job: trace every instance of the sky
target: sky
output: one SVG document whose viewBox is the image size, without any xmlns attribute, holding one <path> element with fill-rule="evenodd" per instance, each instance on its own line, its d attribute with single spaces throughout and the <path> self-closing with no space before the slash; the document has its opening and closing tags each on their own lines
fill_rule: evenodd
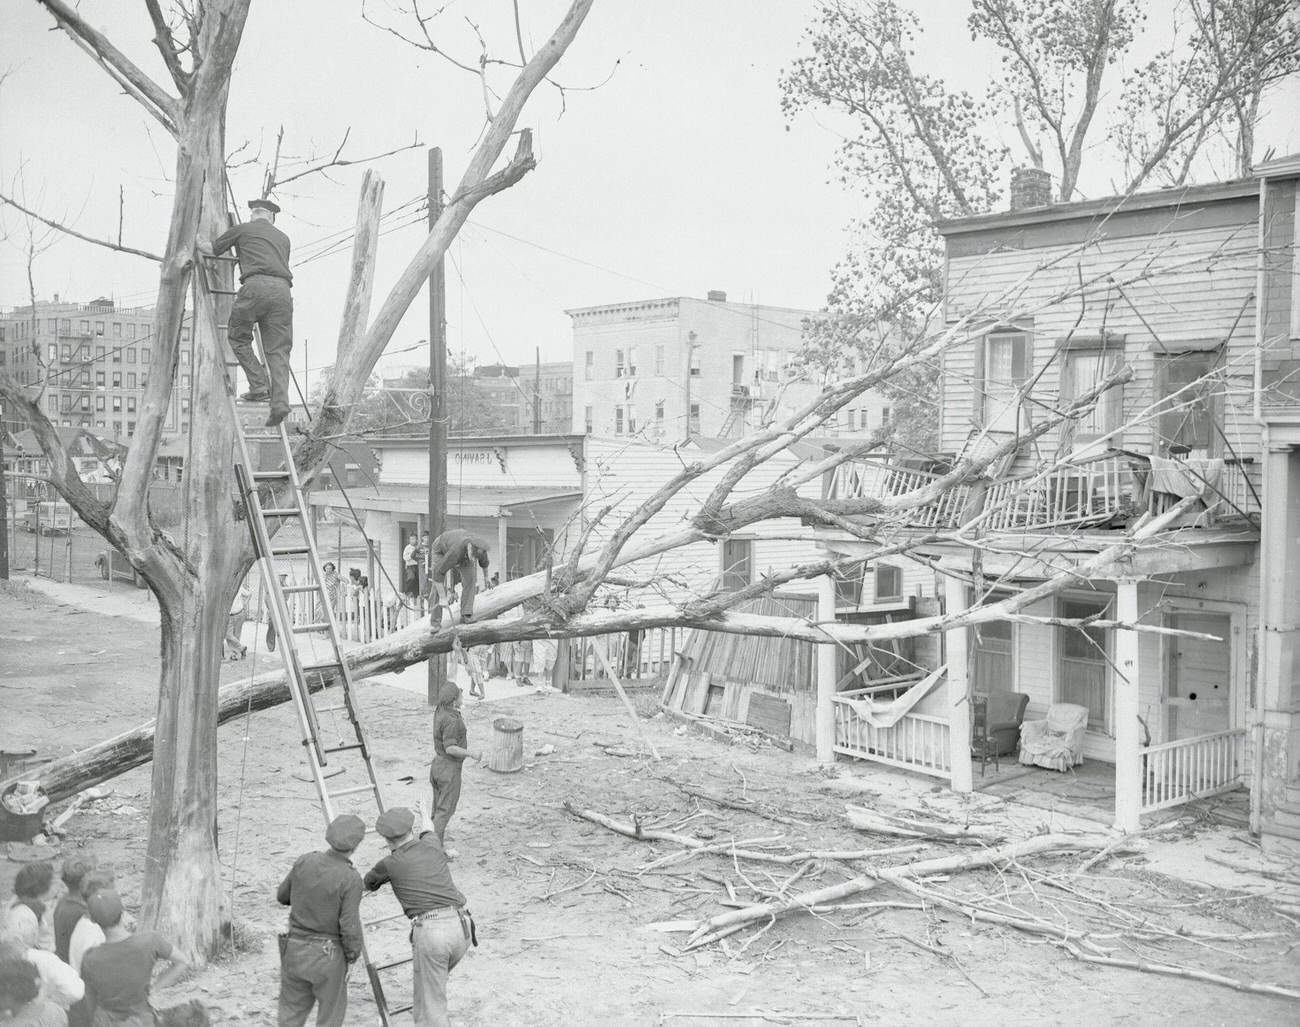
<svg viewBox="0 0 1300 1027">
<path fill-rule="evenodd" d="M 569 308 L 724 290 L 731 300 L 810 309 L 822 307 L 858 201 L 836 181 L 832 161 L 841 141 L 831 116 L 783 116 L 779 75 L 797 55 L 816 8 L 814 0 L 599 0 L 552 78 L 566 89 L 539 88 L 519 124 L 534 130 L 538 167 L 517 186 L 480 204 L 451 250 L 447 267 L 448 351 L 479 364 L 573 359 Z M 376 270 L 374 307 L 396 279 L 425 234 L 416 205 L 427 190 L 427 147 L 442 147 L 448 192 L 453 190 L 485 122 L 480 80 L 360 19 L 361 0 L 254 0 L 234 73 L 227 131 L 231 185 L 241 205 L 256 195 L 282 128 L 281 179 L 337 151 L 357 161 L 419 141 L 418 148 L 291 182 L 275 193 L 295 252 L 295 371 L 311 376 L 333 362 L 361 175 L 368 165 L 384 177 L 386 220 Z M 6 0 L 0 51 L 0 183 L 35 210 L 100 239 L 121 237 L 123 243 L 158 252 L 165 239 L 174 151 L 170 137 L 62 34 L 32 0 Z M 124 306 L 150 306 L 156 297 L 157 265 L 40 231 L 38 254 L 27 260 L 28 222 L 7 209 L 0 213 L 0 309 L 28 303 L 28 269 L 38 298 L 86 301 L 104 295 Z M 964 5 L 944 0 L 910 0 L 926 26 L 920 60 L 961 87 L 981 88 L 996 67 L 996 54 L 970 43 Z M 507 0 L 443 0 L 445 30 L 437 36 L 449 52 L 474 64 L 479 49 L 471 20 L 497 55 L 517 54 Z M 141 0 L 81 0 L 80 12 L 160 83 L 168 85 Z M 380 366 L 387 373 L 427 363 L 428 303 L 420 298 L 400 326 Z M 522 0 L 525 47 L 541 45 L 565 10 L 561 0 Z M 1272 126 L 1279 154 L 1300 148 L 1300 128 L 1282 118 Z M 405 25 L 384 0 L 366 0 L 365 9 L 391 26 Z M 1300 109 L 1294 89 L 1279 105 Z"/>
</svg>

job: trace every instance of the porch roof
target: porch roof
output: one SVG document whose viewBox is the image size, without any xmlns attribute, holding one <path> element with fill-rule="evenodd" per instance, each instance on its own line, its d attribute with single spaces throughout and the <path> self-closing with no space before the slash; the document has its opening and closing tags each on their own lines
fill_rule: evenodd
<svg viewBox="0 0 1300 1027">
<path fill-rule="evenodd" d="M 458 486 L 448 484 L 446 502 L 448 513 L 455 516 L 483 518 L 508 517 L 520 514 L 527 516 L 529 509 L 545 504 L 580 501 L 582 491 L 541 486 L 500 488 L 484 486 Z M 398 485 L 388 484 L 349 489 L 346 494 L 341 490 L 319 490 L 311 492 L 310 501 L 313 506 L 331 508 L 346 512 L 349 499 L 355 509 L 405 514 L 425 514 L 428 510 L 428 485 Z"/>
<path fill-rule="evenodd" d="M 1185 528 L 1169 531 L 1138 543 L 1137 551 L 1114 562 L 1106 571 L 1092 576 L 1098 580 L 1110 580 L 1209 570 L 1248 565 L 1257 561 L 1260 537 L 1258 531 L 1222 529 Z M 1125 533 L 1115 531 L 1081 531 L 1071 535 L 1047 537 L 1033 533 L 1018 534 L 998 533 L 995 541 L 984 539 L 980 549 L 984 574 L 1034 580 L 1077 569 L 1103 551 L 1126 541 Z M 940 559 L 951 568 L 969 567 L 972 550 L 966 546 L 931 542 L 919 545 L 914 555 Z M 818 542 L 827 550 L 849 557 L 870 558 L 881 544 L 831 537 L 819 532 Z"/>
</svg>

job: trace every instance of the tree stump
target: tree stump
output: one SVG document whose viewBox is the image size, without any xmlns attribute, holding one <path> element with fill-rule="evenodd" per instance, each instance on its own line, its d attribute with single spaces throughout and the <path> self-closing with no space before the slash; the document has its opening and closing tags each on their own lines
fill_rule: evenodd
<svg viewBox="0 0 1300 1027">
<path fill-rule="evenodd" d="M 493 771 L 504 773 L 517 772 L 523 768 L 523 723 L 517 719 L 506 717 L 498 717 L 493 722 L 494 731 L 491 750 L 488 760 L 488 768 Z"/>
</svg>

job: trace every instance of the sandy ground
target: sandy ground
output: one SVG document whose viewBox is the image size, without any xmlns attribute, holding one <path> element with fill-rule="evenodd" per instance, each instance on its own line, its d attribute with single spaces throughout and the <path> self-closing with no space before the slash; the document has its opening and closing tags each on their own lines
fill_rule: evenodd
<svg viewBox="0 0 1300 1027">
<path fill-rule="evenodd" d="M 480 946 L 452 973 L 451 1020 L 456 1025 L 669 1025 L 673 1027 L 882 1023 L 1280 1024 L 1300 1021 L 1300 1003 L 1207 983 L 1079 962 L 1052 941 L 928 905 L 883 886 L 855 897 L 858 909 L 790 916 L 683 955 L 684 934 L 648 930 L 648 924 L 708 917 L 780 889 L 803 868 L 790 892 L 836 884 L 876 867 L 952 853 L 951 845 L 868 860 L 776 865 L 709 854 L 643 871 L 678 845 L 634 841 L 565 813 L 564 803 L 719 843 L 734 838 L 776 851 L 884 849 L 906 841 L 855 832 L 844 818 L 843 776 L 853 777 L 854 802 L 884 810 L 999 826 L 1021 835 L 1046 830 L 1098 830 L 1096 820 L 983 794 L 962 798 L 917 777 L 855 762 L 827 773 L 812 760 L 751 739 L 726 743 L 689 732 L 656 711 L 654 695 L 636 699 L 659 760 L 639 751 L 632 720 L 615 698 L 529 690 L 495 679 L 486 702 L 466 702 L 471 748 L 491 745 L 493 719 L 507 714 L 524 722 L 525 769 L 509 776 L 469 765 L 461 806 L 447 839 L 460 852 L 452 870 L 480 925 Z M 1297 920 L 1277 908 L 1297 905 L 1297 863 L 1263 855 L 1243 833 L 1192 813 L 1139 854 L 1110 858 L 1076 878 L 1082 856 L 1039 859 L 1008 871 L 959 874 L 930 886 L 1094 933 L 1112 957 L 1167 964 L 1300 990 Z M 82 587 L 39 581 L 0 586 L 0 748 L 56 757 L 151 718 L 157 689 L 157 610 L 147 595 L 124 585 Z M 220 740 L 223 887 L 235 925 L 236 949 L 160 999 L 201 998 L 219 1022 L 272 1025 L 278 973 L 274 936 L 285 918 L 272 893 L 295 856 L 321 845 L 322 817 L 300 750 L 295 715 L 287 706 L 227 724 Z M 425 797 L 432 723 L 422 667 L 362 684 L 363 707 L 386 799 L 396 805 Z M 148 767 L 106 783 L 112 793 L 72 816 L 63 850 L 89 849 L 116 869 L 129 906 L 138 901 L 149 789 Z M 349 1024 L 379 1022 L 363 974 L 353 973 Z M 262 646 L 256 657 L 222 666 L 228 681 L 278 665 Z M 380 843 L 368 837 L 355 861 L 362 871 L 382 855 Z M 373 945 L 403 947 L 401 928 L 378 928 Z M 12 846 L 0 883 L 7 893 L 24 848 Z M 365 900 L 367 918 L 393 908 L 383 896 Z M 390 1001 L 408 1001 L 401 976 L 390 985 Z"/>
</svg>

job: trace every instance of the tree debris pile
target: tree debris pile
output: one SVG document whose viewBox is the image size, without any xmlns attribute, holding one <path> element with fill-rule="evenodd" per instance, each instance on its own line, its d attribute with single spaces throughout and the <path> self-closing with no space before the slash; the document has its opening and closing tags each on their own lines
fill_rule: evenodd
<svg viewBox="0 0 1300 1027">
<path fill-rule="evenodd" d="M 618 894 L 628 897 L 638 886 L 666 897 L 634 903 L 645 915 L 643 930 L 666 936 L 658 951 L 677 961 L 714 949 L 733 968 L 746 964 L 756 969 L 793 944 L 853 951 L 860 971 L 871 972 L 874 957 L 891 959 L 900 945 L 922 951 L 958 970 L 986 998 L 1001 985 L 971 977 L 962 965 L 962 950 L 977 946 L 1005 946 L 1008 932 L 1053 949 L 1064 959 L 1192 980 L 1280 998 L 1300 999 L 1300 976 L 1289 957 L 1299 926 L 1286 901 L 1276 903 L 1250 892 L 1207 888 L 1143 869 L 1146 839 L 1103 831 L 1023 831 L 993 824 L 957 823 L 929 809 L 897 811 L 831 803 L 826 810 L 792 814 L 778 805 L 718 794 L 718 781 L 705 788 L 671 782 L 692 808 L 664 801 L 652 815 L 650 795 L 632 815 L 613 816 L 570 801 L 564 807 L 569 815 L 626 838 L 637 865 L 619 872 Z M 602 873 L 594 863 L 587 878 L 571 887 L 580 888 Z"/>
</svg>

